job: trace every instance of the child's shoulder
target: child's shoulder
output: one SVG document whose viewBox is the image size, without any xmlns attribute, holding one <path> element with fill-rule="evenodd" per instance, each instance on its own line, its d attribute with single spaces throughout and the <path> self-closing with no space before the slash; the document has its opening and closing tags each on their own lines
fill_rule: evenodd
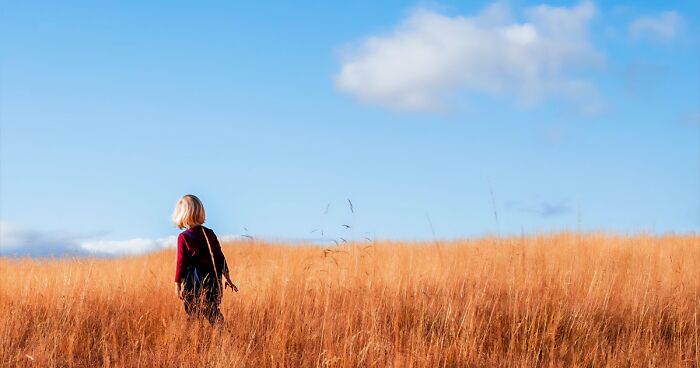
<svg viewBox="0 0 700 368">
<path fill-rule="evenodd" d="M 214 233 L 213 229 L 203 226 L 200 227 L 203 228 L 207 234 L 208 235 L 215 235 L 215 231 Z"/>
<path fill-rule="evenodd" d="M 207 235 L 212 234 L 214 234 L 214 231 L 210 228 L 206 227 L 202 225 L 199 225 L 194 227 L 183 230 L 179 235 L 180 236 L 185 236 L 190 237 L 196 234 L 200 236 L 202 232 L 202 228 L 207 234 Z"/>
</svg>

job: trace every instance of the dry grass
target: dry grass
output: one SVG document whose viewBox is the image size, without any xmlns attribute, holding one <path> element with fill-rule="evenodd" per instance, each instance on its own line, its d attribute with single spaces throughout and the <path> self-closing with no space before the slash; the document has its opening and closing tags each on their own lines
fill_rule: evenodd
<svg viewBox="0 0 700 368">
<path fill-rule="evenodd" d="M 130 367 L 193 366 L 222 367 L 247 366 L 331 366 L 335 367 L 380 366 L 462 367 L 467 366 L 588 366 L 699 366 L 699 313 L 700 236 L 616 236 L 562 234 L 537 237 L 475 240 L 433 244 L 413 244 L 384 242 L 348 245 L 329 249 L 246 242 L 228 244 L 224 249 L 241 290 L 237 295 L 227 293 L 222 308 L 229 324 L 223 329 L 187 322 L 173 290 L 174 250 L 145 256 L 107 260 L 60 260 L 0 259 L 0 363 L 4 366 L 126 366 Z"/>
</svg>

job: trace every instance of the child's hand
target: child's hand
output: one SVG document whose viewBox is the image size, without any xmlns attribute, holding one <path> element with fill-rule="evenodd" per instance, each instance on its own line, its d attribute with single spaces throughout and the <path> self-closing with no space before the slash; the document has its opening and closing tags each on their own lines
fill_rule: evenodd
<svg viewBox="0 0 700 368">
<path fill-rule="evenodd" d="M 238 292 L 238 289 L 234 283 L 233 285 L 233 283 L 229 277 L 226 277 L 225 288 L 227 287 L 231 287 L 231 288 L 234 292 Z"/>
<path fill-rule="evenodd" d="M 183 298 L 181 289 L 181 285 L 180 283 L 176 283 L 176 294 L 178 298 L 182 300 Z"/>
</svg>

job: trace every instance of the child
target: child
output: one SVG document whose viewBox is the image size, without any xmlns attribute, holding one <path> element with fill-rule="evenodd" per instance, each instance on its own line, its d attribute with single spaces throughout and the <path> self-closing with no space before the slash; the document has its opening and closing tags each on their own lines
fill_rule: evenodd
<svg viewBox="0 0 700 368">
<path fill-rule="evenodd" d="M 219 309 L 221 298 L 221 275 L 226 279 L 224 288 L 228 286 L 237 292 L 237 288 L 231 281 L 227 264 L 216 236 L 212 230 L 201 225 L 205 222 L 205 212 L 201 202 L 195 195 L 185 195 L 177 203 L 172 216 L 173 223 L 179 228 L 185 230 L 179 234 L 177 245 L 177 261 L 175 278 L 177 295 L 184 303 L 184 308 L 189 317 L 205 316 L 211 324 L 218 323 L 223 323 L 223 316 Z"/>
</svg>

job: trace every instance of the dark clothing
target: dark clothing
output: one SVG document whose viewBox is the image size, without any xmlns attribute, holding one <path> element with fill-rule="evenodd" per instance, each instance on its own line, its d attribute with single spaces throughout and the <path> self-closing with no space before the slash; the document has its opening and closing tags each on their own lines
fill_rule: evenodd
<svg viewBox="0 0 700 368">
<path fill-rule="evenodd" d="M 219 305 L 221 300 L 221 293 L 220 284 L 213 278 L 206 277 L 201 279 L 195 267 L 189 269 L 184 281 L 183 296 L 184 309 L 190 318 L 206 317 L 211 324 L 219 323 L 223 323 L 224 318 L 219 309 Z"/>
<path fill-rule="evenodd" d="M 183 299 L 185 312 L 191 317 L 204 315 L 212 323 L 223 322 L 223 316 L 219 309 L 222 291 L 221 276 L 229 271 L 217 237 L 212 230 L 201 226 L 196 226 L 181 233 L 178 238 L 177 263 L 175 281 L 183 283 Z M 203 232 L 203 228 L 208 238 L 212 253 L 210 254 L 206 239 Z M 216 274 L 212 263 L 212 254 L 216 265 Z"/>
<path fill-rule="evenodd" d="M 211 278 L 215 278 L 214 269 L 206 240 L 202 230 L 205 230 L 208 237 L 219 277 L 228 272 L 228 267 L 219 242 L 215 234 L 212 230 L 202 226 L 196 226 L 180 233 L 178 237 L 177 252 L 177 263 L 175 277 L 175 282 L 183 282 L 185 278 L 187 271 L 190 267 L 196 267 L 202 279 L 208 275 Z"/>
</svg>

